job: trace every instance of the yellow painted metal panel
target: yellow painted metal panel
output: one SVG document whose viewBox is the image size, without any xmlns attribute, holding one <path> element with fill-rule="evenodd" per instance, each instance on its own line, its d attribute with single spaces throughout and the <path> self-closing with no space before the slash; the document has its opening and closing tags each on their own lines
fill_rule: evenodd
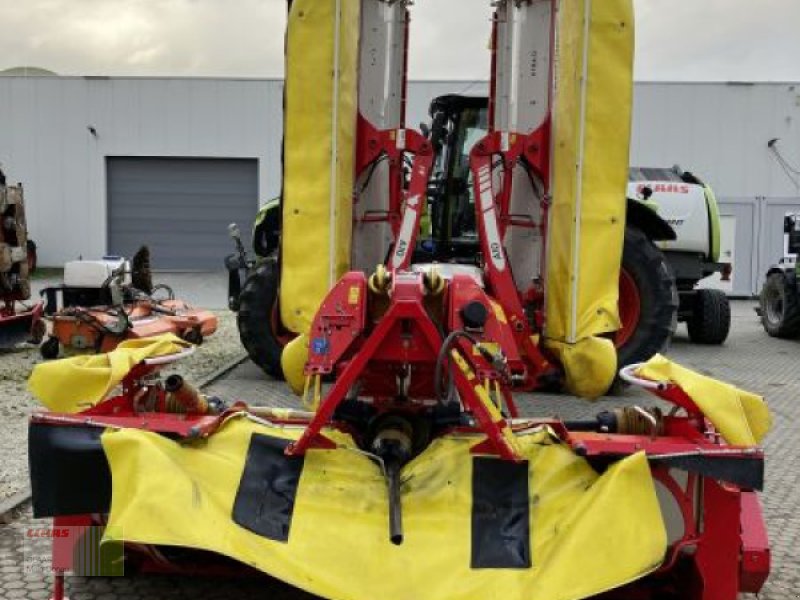
<svg viewBox="0 0 800 600">
<path fill-rule="evenodd" d="M 358 49 L 360 26 L 360 0 L 295 0 L 290 11 L 287 40 L 282 245 L 281 249 L 282 275 L 280 294 L 281 318 L 286 327 L 297 334 L 307 332 L 319 305 L 330 288 L 349 267 L 352 219 L 357 101 Z"/>
<path fill-rule="evenodd" d="M 557 42 L 558 62 L 554 124 L 553 202 L 550 215 L 550 232 L 547 263 L 546 335 L 552 348 L 561 355 L 569 345 L 576 345 L 587 338 L 615 331 L 620 325 L 617 307 L 618 281 L 625 227 L 625 205 L 631 122 L 634 27 L 632 0 L 561 0 L 559 9 Z M 612 345 L 592 343 L 592 352 L 584 355 L 591 360 L 594 352 L 601 367 L 595 371 L 614 373 L 608 366 L 615 362 Z M 604 383 L 594 382 L 582 387 L 600 389 Z M 581 375 L 569 372 L 567 379 L 577 381 Z"/>
</svg>

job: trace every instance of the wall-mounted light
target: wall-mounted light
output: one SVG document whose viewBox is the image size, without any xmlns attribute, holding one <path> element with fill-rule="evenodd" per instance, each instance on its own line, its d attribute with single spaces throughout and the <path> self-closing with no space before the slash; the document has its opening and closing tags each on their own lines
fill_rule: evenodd
<svg viewBox="0 0 800 600">
<path fill-rule="evenodd" d="M 93 137 L 97 138 L 98 136 L 98 134 L 96 128 L 92 125 L 87 125 L 87 129 Z"/>
</svg>

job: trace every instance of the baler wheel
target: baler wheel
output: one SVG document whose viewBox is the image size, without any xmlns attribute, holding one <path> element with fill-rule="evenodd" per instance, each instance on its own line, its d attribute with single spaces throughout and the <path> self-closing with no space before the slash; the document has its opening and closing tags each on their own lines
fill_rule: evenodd
<svg viewBox="0 0 800 600">
<path fill-rule="evenodd" d="M 237 322 L 241 341 L 251 360 L 270 376 L 283 380 L 283 373 L 280 362 L 283 347 L 295 336 L 282 327 L 278 306 L 278 293 L 280 281 L 280 269 L 276 258 L 270 258 L 261 263 L 244 283 L 241 294 Z"/>
<path fill-rule="evenodd" d="M 647 360 L 657 353 L 662 352 L 667 348 L 677 327 L 678 294 L 674 279 L 663 254 L 641 230 L 628 226 L 625 236 L 620 282 L 620 294 L 619 305 L 622 328 L 616 335 L 619 368 Z"/>
<path fill-rule="evenodd" d="M 761 318 L 763 327 L 770 336 L 781 338 L 795 338 L 800 337 L 800 290 L 796 284 L 794 273 L 789 276 L 780 272 L 774 272 L 768 276 L 760 295 Z"/>
<path fill-rule="evenodd" d="M 731 322 L 731 308 L 727 296 L 723 291 L 714 289 L 700 289 L 695 292 L 694 303 L 694 309 L 692 315 L 687 321 L 687 327 L 689 338 L 693 343 L 709 345 L 719 345 L 724 343 L 729 334 Z"/>
</svg>

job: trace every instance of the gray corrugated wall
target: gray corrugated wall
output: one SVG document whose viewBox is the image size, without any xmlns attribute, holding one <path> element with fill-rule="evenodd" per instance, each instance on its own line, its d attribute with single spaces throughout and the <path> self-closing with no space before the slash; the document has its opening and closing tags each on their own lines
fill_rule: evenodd
<svg viewBox="0 0 800 600">
<path fill-rule="evenodd" d="M 786 213 L 800 213 L 800 197 L 765 198 L 761 197 L 744 197 L 740 198 L 720 198 L 720 215 L 736 217 L 736 229 L 733 288 L 732 295 L 739 297 L 746 297 L 758 294 L 764 282 L 766 271 L 784 255 L 783 219 Z"/>
<path fill-rule="evenodd" d="M 108 248 L 110 253 L 131 257 L 142 244 L 150 246 L 152 265 L 159 269 L 221 269 L 223 257 L 233 251 L 233 245 L 227 233 L 227 224 L 237 221 L 246 233 L 252 224 L 258 205 L 258 161 L 251 159 L 145 158 L 139 157 L 109 157 L 107 161 L 108 191 Z"/>
</svg>

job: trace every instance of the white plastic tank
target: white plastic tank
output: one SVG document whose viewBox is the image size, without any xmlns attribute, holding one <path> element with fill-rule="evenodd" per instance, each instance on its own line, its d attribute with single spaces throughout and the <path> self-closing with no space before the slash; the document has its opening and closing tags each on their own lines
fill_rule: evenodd
<svg viewBox="0 0 800 600">
<path fill-rule="evenodd" d="M 64 285 L 68 287 L 91 288 L 98 288 L 111 282 L 115 274 L 124 273 L 120 282 L 124 284 L 131 284 L 131 270 L 129 262 L 124 257 L 114 256 L 106 256 L 99 260 L 82 260 L 66 262 L 64 270 Z"/>
</svg>

